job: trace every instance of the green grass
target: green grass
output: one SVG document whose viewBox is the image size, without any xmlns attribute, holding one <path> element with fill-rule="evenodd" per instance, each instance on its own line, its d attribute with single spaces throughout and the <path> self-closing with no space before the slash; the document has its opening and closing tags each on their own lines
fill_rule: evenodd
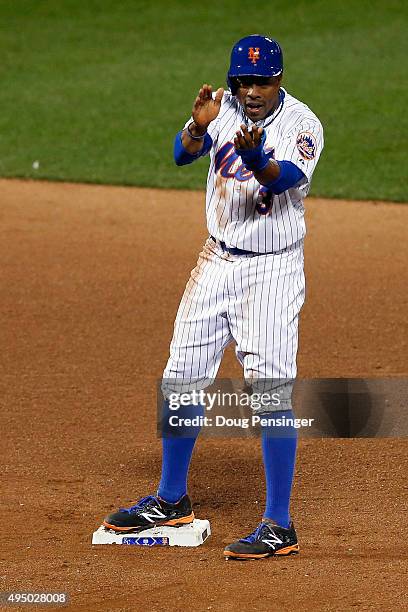
<svg viewBox="0 0 408 612">
<path fill-rule="evenodd" d="M 247 2 L 237 0 L 196 2 L 176 0 L 146 2 L 137 0 L 0 0 L 1 89 L 0 94 L 0 175 L 161 187 L 204 188 L 207 162 L 203 160 L 186 168 L 176 168 L 172 159 L 173 137 L 189 115 L 197 89 L 205 81 L 217 86 L 224 85 L 230 49 L 235 40 L 246 34 L 260 32 L 275 36 L 282 44 L 285 56 L 285 87 L 312 108 L 324 124 L 326 146 L 314 178 L 312 194 L 335 197 L 387 199 L 406 202 L 407 67 L 406 4 L 403 0 L 346 0 L 339 2 L 318 0 Z M 32 167 L 35 160 L 41 163 L 37 170 Z"/>
</svg>

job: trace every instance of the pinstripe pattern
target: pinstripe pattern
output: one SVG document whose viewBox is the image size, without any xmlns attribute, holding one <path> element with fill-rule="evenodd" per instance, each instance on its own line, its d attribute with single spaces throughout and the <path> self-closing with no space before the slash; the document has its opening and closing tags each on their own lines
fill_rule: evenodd
<svg viewBox="0 0 408 612">
<path fill-rule="evenodd" d="M 205 388 L 215 380 L 226 345 L 235 340 L 237 357 L 243 367 L 245 379 L 255 388 L 263 382 L 277 381 L 283 390 L 287 388 L 287 404 L 273 409 L 290 408 L 291 385 L 284 382 L 296 378 L 296 358 L 298 343 L 298 316 L 304 300 L 303 241 L 305 231 L 303 199 L 308 193 L 313 172 L 323 147 L 323 133 L 321 123 L 308 107 L 283 90 L 282 100 L 274 115 L 256 123 L 265 129 L 267 135 L 265 147 L 274 149 L 276 159 L 291 161 L 300 167 L 307 178 L 301 185 L 274 197 L 271 209 L 266 215 L 257 212 L 260 185 L 242 164 L 233 147 L 233 138 L 242 123 L 250 124 L 237 100 L 229 92 L 225 92 L 219 115 L 210 125 L 208 131 L 213 141 L 207 183 L 206 209 L 208 230 L 218 241 L 207 240 L 188 282 L 177 313 L 169 360 L 164 372 L 163 392 Z M 254 252 L 247 255 L 232 255 L 221 248 L 220 240 L 228 246 Z"/>
</svg>

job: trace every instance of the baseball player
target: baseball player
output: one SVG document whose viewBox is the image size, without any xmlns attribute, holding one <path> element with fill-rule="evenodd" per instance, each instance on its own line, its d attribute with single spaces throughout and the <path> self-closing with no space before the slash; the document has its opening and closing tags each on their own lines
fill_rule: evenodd
<svg viewBox="0 0 408 612">
<path fill-rule="evenodd" d="M 190 388 L 204 389 L 215 379 L 226 345 L 235 340 L 237 357 L 243 367 L 245 380 L 254 388 L 267 384 L 279 394 L 280 402 L 257 408 L 264 416 L 285 417 L 283 427 L 262 426 L 261 436 L 266 485 L 266 507 L 262 520 L 253 532 L 226 547 L 224 554 L 227 558 L 256 559 L 277 555 L 288 555 L 299 551 L 298 540 L 289 510 L 297 443 L 297 430 L 289 424 L 292 416 L 291 392 L 296 373 L 296 358 L 298 343 L 298 318 L 304 299 L 303 243 L 305 232 L 303 200 L 309 191 L 312 175 L 323 147 L 322 124 L 311 110 L 282 87 L 283 59 L 281 47 L 274 39 L 252 34 L 240 40 L 233 46 L 227 80 L 229 89 L 213 91 L 211 85 L 203 84 L 194 102 L 191 117 L 175 138 L 174 154 L 177 165 L 188 164 L 209 153 L 210 159 L 206 195 L 206 211 L 209 236 L 188 282 L 178 310 L 168 362 L 163 377 L 163 389 L 174 388 L 174 382 Z M 117 531 L 140 531 L 158 525 L 178 526 L 193 521 L 194 516 L 187 492 L 187 476 L 194 445 L 200 428 L 189 426 L 177 436 L 163 436 L 162 474 L 157 494 L 142 498 L 134 505 L 107 516 L 103 525 Z M 203 414 L 203 406 L 192 404 L 183 409 L 191 416 Z"/>
</svg>

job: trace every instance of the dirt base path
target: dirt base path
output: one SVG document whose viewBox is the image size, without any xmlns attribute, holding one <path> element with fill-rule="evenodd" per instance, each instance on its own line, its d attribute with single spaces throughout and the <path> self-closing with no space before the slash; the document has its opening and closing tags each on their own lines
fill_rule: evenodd
<svg viewBox="0 0 408 612">
<path fill-rule="evenodd" d="M 407 569 L 407 441 L 400 439 L 301 440 L 292 507 L 303 552 L 297 557 L 242 563 L 223 561 L 222 545 L 252 530 L 262 514 L 265 490 L 258 440 L 199 440 L 192 464 L 190 490 L 198 517 L 210 519 L 214 533 L 204 546 L 194 550 L 150 549 L 131 547 L 90 547 L 90 536 L 106 513 L 156 489 L 160 468 L 160 443 L 155 436 L 155 384 L 165 364 L 175 313 L 185 283 L 206 235 L 202 193 L 2 180 L 0 184 L 1 335 L 2 489 L 1 590 L 69 591 L 72 610 L 345 610 L 403 610 Z M 302 312 L 299 363 L 299 376 L 327 377 L 408 375 L 405 319 L 408 206 L 370 202 L 350 202 L 307 200 L 308 235 L 306 243 L 307 302 Z M 226 352 L 220 375 L 239 376 L 232 350 Z"/>
</svg>

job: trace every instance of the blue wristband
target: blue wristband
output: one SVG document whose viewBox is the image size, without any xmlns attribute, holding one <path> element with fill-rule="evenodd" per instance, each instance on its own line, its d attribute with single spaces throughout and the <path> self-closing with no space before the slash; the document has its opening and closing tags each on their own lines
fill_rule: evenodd
<svg viewBox="0 0 408 612">
<path fill-rule="evenodd" d="M 262 135 L 260 144 L 256 148 L 250 149 L 236 149 L 236 153 L 240 156 L 244 164 L 247 169 L 254 172 L 263 170 L 267 166 L 269 162 L 269 157 L 265 152 L 263 148 L 266 139 L 266 135 L 265 130 Z"/>
<path fill-rule="evenodd" d="M 186 165 L 191 163 L 200 157 L 207 154 L 210 150 L 213 144 L 212 139 L 208 133 L 205 134 L 203 138 L 203 146 L 201 150 L 196 153 L 192 154 L 187 151 L 184 147 L 181 140 L 182 130 L 176 134 L 174 145 L 174 160 L 178 166 Z"/>
</svg>

